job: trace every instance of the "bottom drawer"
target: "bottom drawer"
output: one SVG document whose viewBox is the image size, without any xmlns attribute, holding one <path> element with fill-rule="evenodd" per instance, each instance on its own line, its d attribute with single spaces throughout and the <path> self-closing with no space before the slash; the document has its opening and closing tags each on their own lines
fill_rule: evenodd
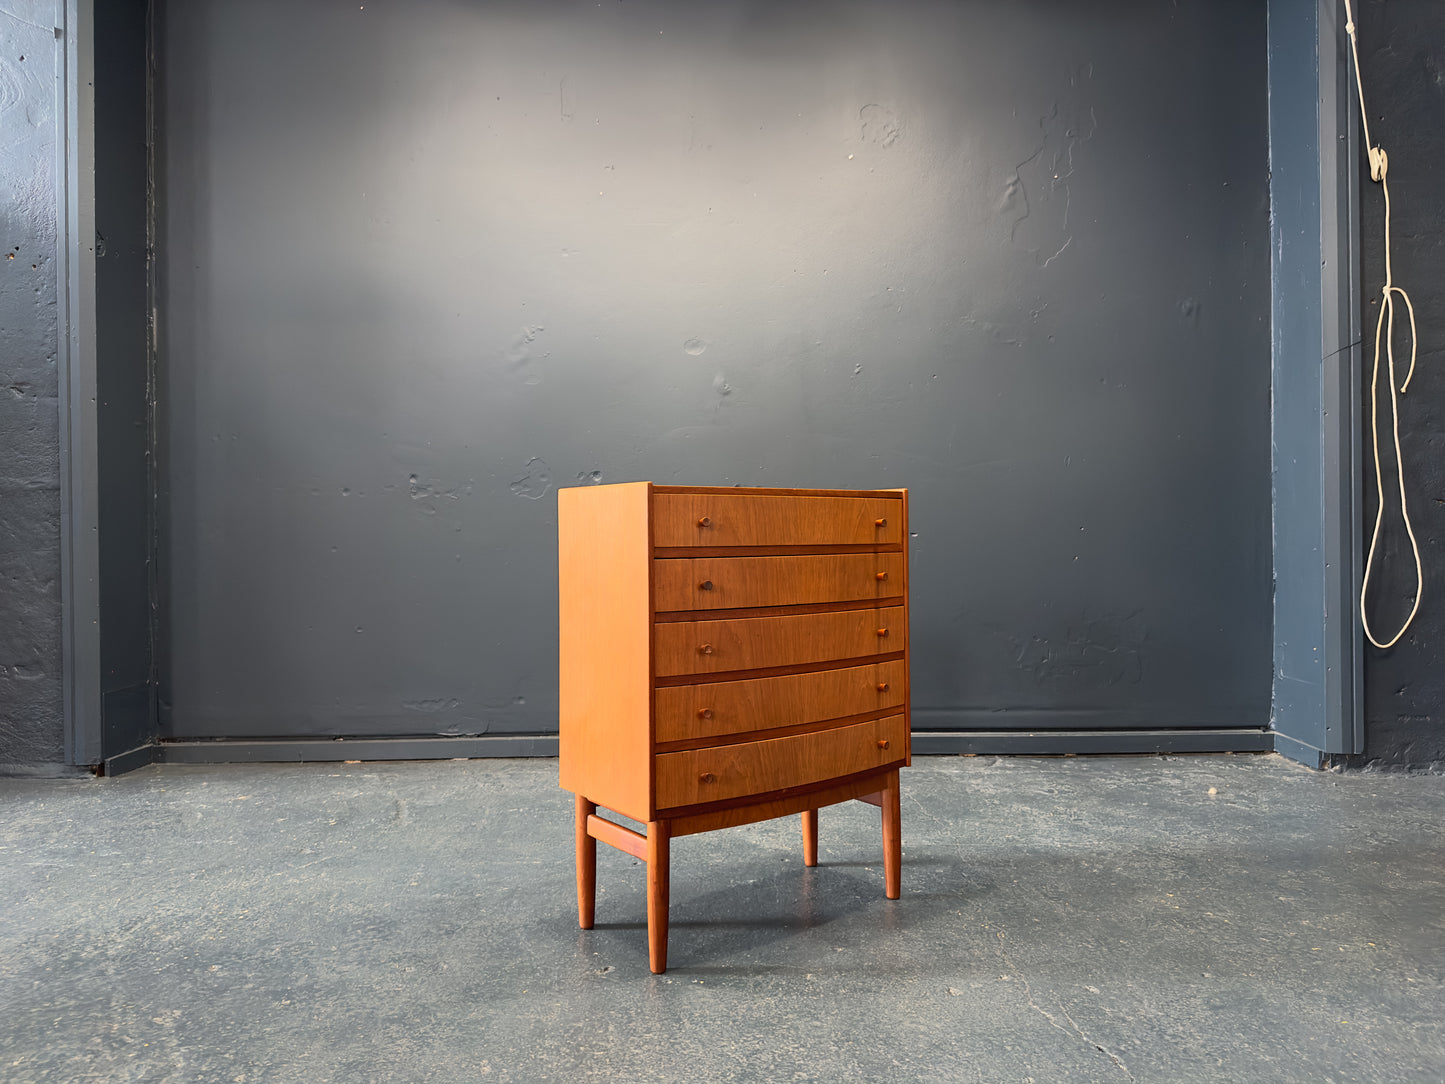
<svg viewBox="0 0 1445 1084">
<path fill-rule="evenodd" d="M 656 806 L 661 809 L 736 798 L 826 781 L 901 761 L 906 758 L 908 737 L 905 716 L 897 715 L 820 732 L 656 755 Z"/>
</svg>

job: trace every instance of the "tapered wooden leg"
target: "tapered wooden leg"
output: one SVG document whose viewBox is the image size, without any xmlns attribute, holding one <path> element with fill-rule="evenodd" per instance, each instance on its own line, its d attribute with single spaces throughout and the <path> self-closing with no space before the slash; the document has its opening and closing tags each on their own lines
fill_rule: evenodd
<svg viewBox="0 0 1445 1084">
<path fill-rule="evenodd" d="M 596 864 L 596 840 L 587 833 L 587 819 L 596 811 L 596 805 L 579 794 L 575 796 L 576 871 L 579 926 L 583 929 L 593 929 L 595 914 Z"/>
<path fill-rule="evenodd" d="M 818 821 L 818 809 L 804 810 L 801 815 L 804 862 L 805 866 L 813 867 L 817 865 Z"/>
<path fill-rule="evenodd" d="M 647 827 L 647 900 L 650 971 L 655 974 L 665 973 L 667 963 L 669 883 L 670 820 L 650 821 Z"/>
<path fill-rule="evenodd" d="M 899 899 L 901 894 L 901 820 L 899 779 L 898 770 L 889 773 L 882 794 L 882 828 L 885 875 L 885 896 L 890 899 Z"/>
</svg>

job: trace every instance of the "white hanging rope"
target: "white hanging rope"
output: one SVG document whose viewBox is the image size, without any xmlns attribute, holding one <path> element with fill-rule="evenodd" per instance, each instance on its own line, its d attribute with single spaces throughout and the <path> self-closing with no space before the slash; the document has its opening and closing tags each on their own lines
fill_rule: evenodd
<svg viewBox="0 0 1445 1084">
<path fill-rule="evenodd" d="M 1398 414 L 1398 396 L 1405 393 L 1414 371 L 1416 359 L 1416 328 L 1413 305 L 1405 291 L 1393 284 L 1391 257 L 1390 198 L 1387 178 L 1388 158 L 1384 149 L 1370 143 L 1356 35 L 1350 0 L 1345 0 L 1346 31 L 1350 39 L 1360 103 L 1360 112 L 1373 180 L 1381 184 L 1384 198 L 1384 233 L 1385 277 L 1382 306 L 1377 323 L 1371 390 L 1371 431 L 1378 506 L 1360 594 L 1360 612 L 1365 635 L 1374 646 L 1383 649 L 1391 647 L 1400 640 L 1418 612 L 1423 592 L 1423 567 L 1419 548 L 1408 513 Z M 1413 607 L 1394 637 L 1383 643 L 1372 632 L 1366 610 L 1366 599 L 1381 533 L 1385 504 L 1378 430 L 1378 389 L 1383 331 L 1386 352 L 1393 439 L 1401 513 L 1413 552 L 1417 580 Z M 1409 370 L 1397 393 L 1393 336 L 1395 320 L 1395 294 L 1402 301 L 1409 318 L 1411 333 L 1411 353 Z"/>
</svg>

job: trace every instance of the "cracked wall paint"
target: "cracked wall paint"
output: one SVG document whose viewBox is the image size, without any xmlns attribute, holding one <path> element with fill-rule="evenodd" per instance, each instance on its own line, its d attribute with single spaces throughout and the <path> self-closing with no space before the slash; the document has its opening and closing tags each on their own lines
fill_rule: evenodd
<svg viewBox="0 0 1445 1084">
<path fill-rule="evenodd" d="M 551 491 L 551 481 L 550 470 L 545 461 L 539 458 L 533 458 L 525 464 L 524 472 L 511 483 L 509 489 L 513 495 L 534 501 L 543 499 Z"/>
<path fill-rule="evenodd" d="M 1139 686 L 1144 676 L 1144 650 L 1149 633 L 1138 612 L 1125 615 L 1084 616 L 1068 625 L 1064 637 L 1052 640 L 1036 635 L 1013 635 L 1007 638 L 1012 648 L 1014 665 L 1031 675 L 1041 686 L 1055 687 L 1075 692 L 1113 688 L 1121 684 Z"/>
<path fill-rule="evenodd" d="M 1087 64 L 1071 77 L 1074 93 L 1062 108 L 1056 101 L 1038 121 L 1039 142 L 1030 155 L 1015 166 L 998 205 L 1000 213 L 1009 223 L 1009 241 L 1025 249 L 1040 269 L 1048 267 L 1061 257 L 1073 242 L 1070 220 L 1072 210 L 1072 180 L 1082 160 L 1083 148 L 1098 135 L 1098 116 L 1086 97 L 1093 74 L 1093 64 Z"/>
<path fill-rule="evenodd" d="M 448 502 L 456 502 L 473 495 L 474 484 L 471 480 L 451 486 L 421 480 L 417 474 L 411 474 L 408 479 L 408 487 L 410 498 L 428 515 L 435 515 Z"/>
</svg>

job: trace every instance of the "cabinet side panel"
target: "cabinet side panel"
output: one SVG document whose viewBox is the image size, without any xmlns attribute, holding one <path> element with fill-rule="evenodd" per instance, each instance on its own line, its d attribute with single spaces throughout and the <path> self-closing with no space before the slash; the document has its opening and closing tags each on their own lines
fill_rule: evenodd
<svg viewBox="0 0 1445 1084">
<path fill-rule="evenodd" d="M 650 820 L 650 600 L 649 484 L 631 483 L 623 485 L 563 489 L 558 491 L 560 649 L 559 686 L 560 786 L 633 819 Z"/>
</svg>

